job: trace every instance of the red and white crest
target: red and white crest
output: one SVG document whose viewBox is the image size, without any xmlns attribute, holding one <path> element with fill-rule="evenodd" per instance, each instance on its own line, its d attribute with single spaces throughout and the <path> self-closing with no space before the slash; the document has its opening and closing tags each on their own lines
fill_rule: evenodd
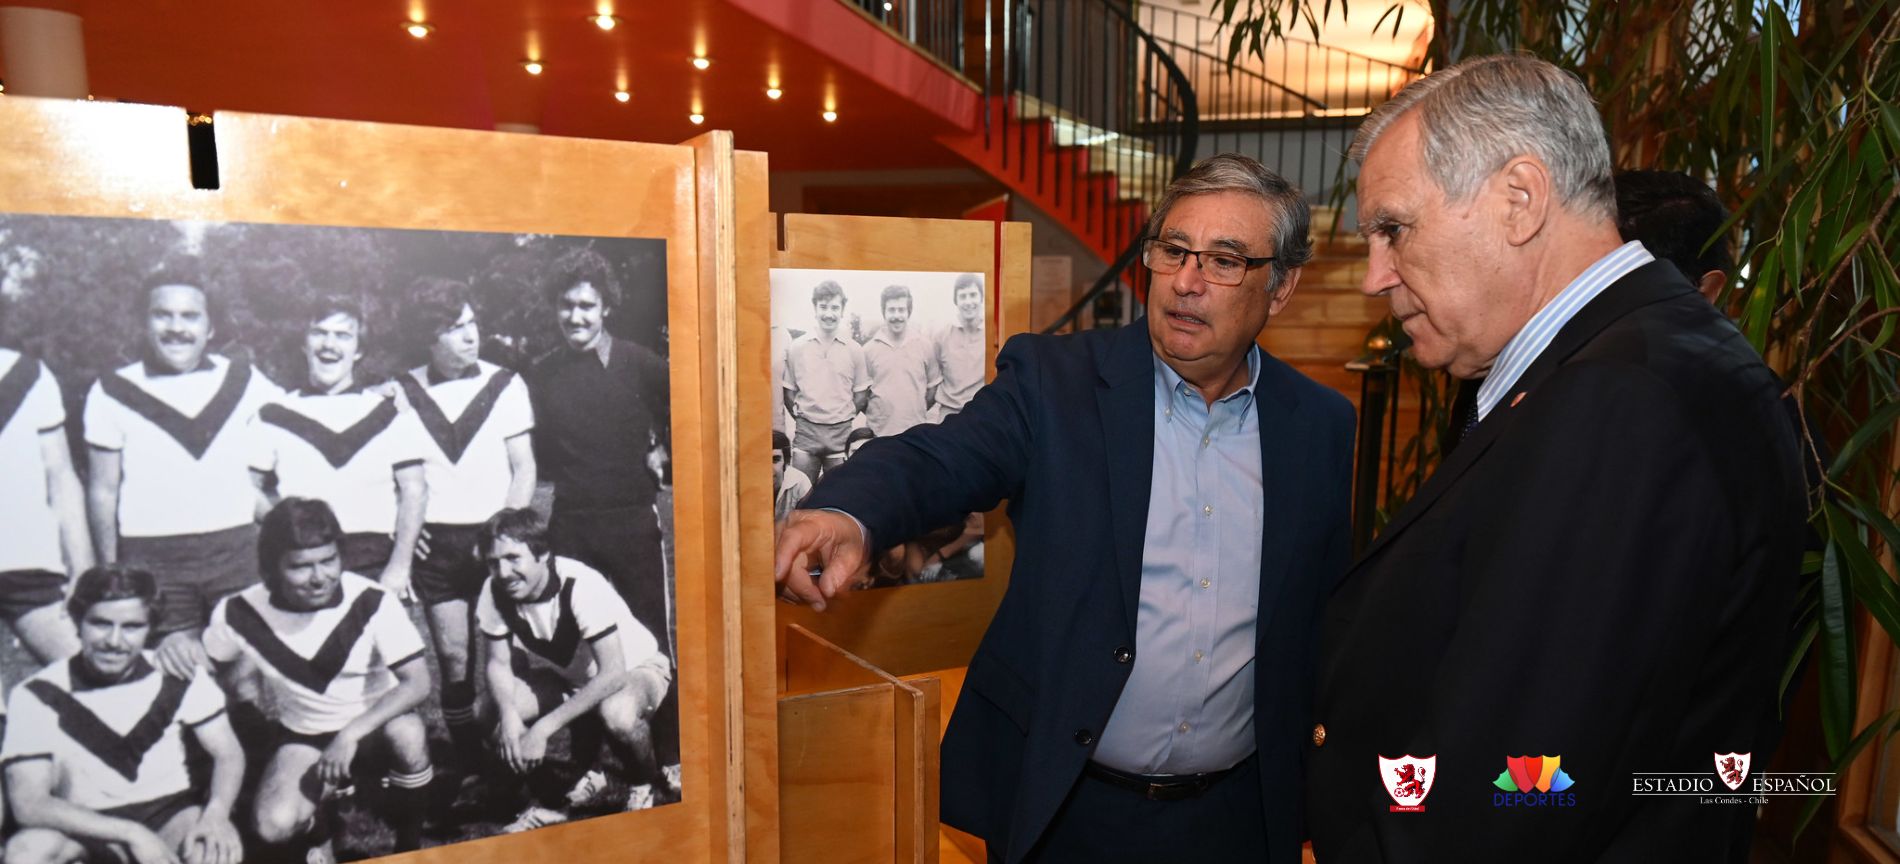
<svg viewBox="0 0 1900 864">
<path fill-rule="evenodd" d="M 1436 754 L 1425 757 L 1407 755 L 1394 759 L 1378 756 L 1380 776 L 1383 784 L 1394 803 L 1389 809 L 1393 812 L 1423 812 L 1423 803 L 1436 780 Z"/>
<path fill-rule="evenodd" d="M 1718 778 L 1733 791 L 1738 791 L 1747 778 L 1751 762 L 1751 753 L 1714 753 L 1713 760 Z"/>
</svg>

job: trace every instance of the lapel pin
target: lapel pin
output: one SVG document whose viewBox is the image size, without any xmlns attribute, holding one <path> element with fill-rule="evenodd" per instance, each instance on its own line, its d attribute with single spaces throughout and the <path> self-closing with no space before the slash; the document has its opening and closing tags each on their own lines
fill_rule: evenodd
<svg viewBox="0 0 1900 864">
<path fill-rule="evenodd" d="M 1527 392 L 1519 392 L 1513 399 L 1509 407 L 1516 407 L 1524 398 Z"/>
</svg>

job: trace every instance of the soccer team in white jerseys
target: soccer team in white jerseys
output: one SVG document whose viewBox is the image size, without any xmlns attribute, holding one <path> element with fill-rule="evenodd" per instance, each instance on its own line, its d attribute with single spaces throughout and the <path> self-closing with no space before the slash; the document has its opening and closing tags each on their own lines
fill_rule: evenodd
<svg viewBox="0 0 1900 864">
<path fill-rule="evenodd" d="M 529 508 L 536 482 L 528 386 L 514 372 L 479 359 L 480 329 L 468 286 L 443 279 L 420 279 L 402 305 L 402 330 L 429 359 L 386 384 L 357 378 L 370 323 L 349 298 L 323 298 L 306 315 L 304 382 L 286 392 L 244 361 L 210 353 L 215 297 L 188 263 L 159 269 L 138 295 L 145 356 L 92 384 L 81 420 L 90 469 L 83 485 L 72 461 L 61 387 L 42 361 L 0 348 L 0 618 L 44 668 L 11 686 L 0 750 L 6 864 L 235 864 L 240 861 L 333 862 L 334 801 L 367 785 L 383 789 L 377 812 L 394 832 L 393 852 L 419 848 L 425 819 L 462 793 L 506 787 L 515 831 L 560 822 L 577 808 L 641 808 L 677 791 L 677 767 L 656 765 L 650 722 L 672 683 L 672 661 L 601 572 L 551 553 L 545 521 Z M 422 711 L 432 699 L 451 735 L 455 772 L 438 783 Z M 563 729 L 582 775 L 571 784 L 546 769 L 550 738 Z M 603 743 L 616 755 L 628 797 L 609 801 Z M 403 602 L 422 604 L 435 665 Z"/>
</svg>

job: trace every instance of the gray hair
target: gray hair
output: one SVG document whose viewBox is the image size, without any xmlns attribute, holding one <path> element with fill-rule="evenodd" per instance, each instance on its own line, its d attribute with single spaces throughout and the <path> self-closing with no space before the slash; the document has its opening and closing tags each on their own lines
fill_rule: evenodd
<svg viewBox="0 0 1900 864">
<path fill-rule="evenodd" d="M 1145 229 L 1145 237 L 1156 237 L 1175 203 L 1183 197 L 1232 191 L 1251 194 L 1267 205 L 1274 217 L 1273 256 L 1268 292 L 1277 292 L 1287 273 L 1306 264 L 1313 254 L 1310 233 L 1310 208 L 1301 191 L 1282 177 L 1252 158 L 1227 152 L 1197 162 L 1190 171 L 1171 183 L 1160 200 Z"/>
<path fill-rule="evenodd" d="M 1358 129 L 1348 155 L 1360 165 L 1377 139 L 1390 125 L 1409 112 L 1418 111 L 1424 163 L 1432 178 L 1452 203 L 1469 200 L 1483 180 L 1517 156 L 1530 155 L 1540 159 L 1551 172 L 1558 202 L 1573 211 L 1614 219 L 1617 211 L 1609 147 L 1596 105 L 1580 79 L 1545 61 L 1525 56 L 1497 55 L 1472 58 L 1411 83 L 1373 111 Z"/>
</svg>

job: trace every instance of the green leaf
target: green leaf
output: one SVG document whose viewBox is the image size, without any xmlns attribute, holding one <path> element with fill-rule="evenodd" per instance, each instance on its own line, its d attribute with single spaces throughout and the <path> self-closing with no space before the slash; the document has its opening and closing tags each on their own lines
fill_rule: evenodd
<svg viewBox="0 0 1900 864">
<path fill-rule="evenodd" d="M 1866 422 L 1861 424 L 1836 454 L 1833 463 L 1829 468 L 1828 475 L 1831 479 L 1840 480 L 1859 454 L 1867 445 L 1893 431 L 1894 422 L 1900 421 L 1900 401 L 1891 401 L 1879 408 Z"/>
<path fill-rule="evenodd" d="M 1786 663 L 1777 692 L 1785 702 L 1796 674 L 1802 667 L 1807 654 L 1816 638 L 1819 630 L 1819 619 L 1809 621 L 1802 629 L 1802 633 Z"/>
<path fill-rule="evenodd" d="M 1900 597 L 1887 573 L 1880 565 L 1854 527 L 1854 521 L 1844 511 L 1833 505 L 1827 505 L 1831 540 L 1841 551 L 1856 598 L 1863 605 L 1891 639 L 1900 639 Z"/>
<path fill-rule="evenodd" d="M 1849 618 L 1847 592 L 1836 544 L 1830 542 L 1825 552 L 1820 580 L 1822 594 L 1820 639 L 1822 648 L 1819 654 L 1822 731 L 1827 750 L 1831 757 L 1839 754 L 1845 748 L 1854 718 L 1854 677 L 1853 638 Z"/>
<path fill-rule="evenodd" d="M 1771 162 L 1774 150 L 1774 130 L 1776 114 L 1777 66 L 1775 59 L 1779 52 L 1779 28 L 1770 25 L 1762 27 L 1759 61 L 1761 84 L 1761 103 L 1760 107 L 1761 137 L 1759 144 L 1765 162 Z M 1786 17 L 1779 3 L 1769 0 L 1762 12 L 1763 18 Z"/>
</svg>

